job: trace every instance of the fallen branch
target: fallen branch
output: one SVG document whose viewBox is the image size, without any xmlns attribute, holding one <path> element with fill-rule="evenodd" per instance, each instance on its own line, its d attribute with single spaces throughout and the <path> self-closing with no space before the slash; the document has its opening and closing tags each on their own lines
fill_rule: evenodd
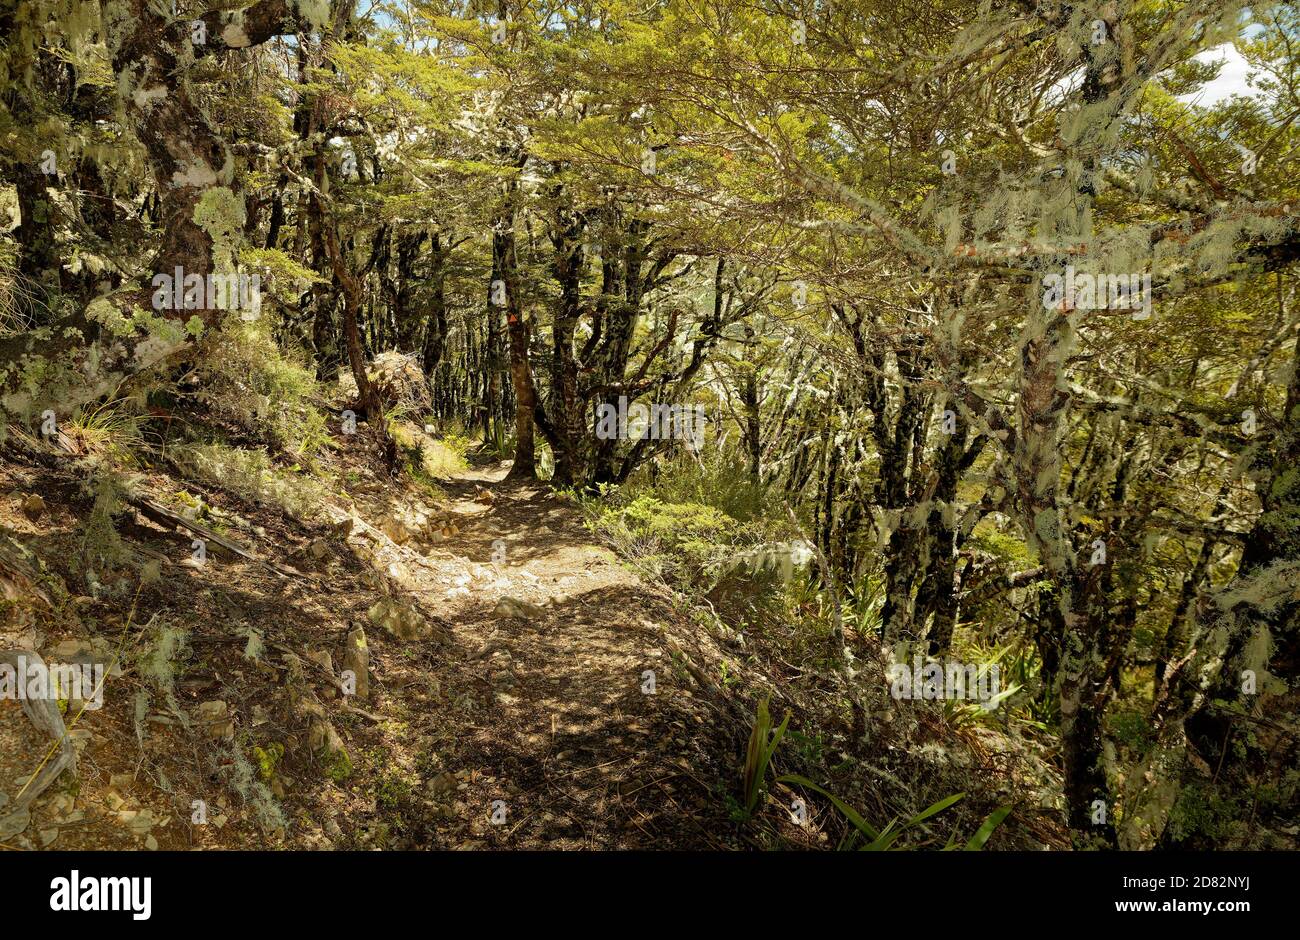
<svg viewBox="0 0 1300 940">
<path fill-rule="evenodd" d="M 76 751 L 54 698 L 47 693 L 47 697 L 32 699 L 24 695 L 20 699 L 22 709 L 34 726 L 49 735 L 55 743 L 51 748 L 51 754 L 57 746 L 57 754 L 51 762 L 49 753 L 21 789 L 14 801 L 12 810 L 0 818 L 0 840 L 5 840 L 24 831 L 30 822 L 29 806 L 40 795 L 66 770 L 72 770 L 75 776 L 77 765 Z M 34 651 L 23 649 L 0 650 L 0 663 L 6 663 L 16 670 L 20 670 L 20 661 L 26 659 L 26 673 L 31 674 L 36 669 L 48 672 L 42 658 Z"/>
<path fill-rule="evenodd" d="M 314 579 L 287 565 L 261 558 L 249 549 L 230 539 L 220 535 L 208 527 L 169 508 L 146 496 L 128 495 L 126 501 L 152 520 L 164 526 L 178 526 L 222 547 L 240 557 L 262 566 L 282 576 L 316 583 Z"/>
</svg>

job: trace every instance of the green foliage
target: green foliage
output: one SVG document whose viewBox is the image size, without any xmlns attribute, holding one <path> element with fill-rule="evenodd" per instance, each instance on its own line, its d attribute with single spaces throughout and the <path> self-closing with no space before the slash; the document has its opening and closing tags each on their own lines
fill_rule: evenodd
<svg viewBox="0 0 1300 940">
<path fill-rule="evenodd" d="M 134 654 L 134 665 L 141 682 L 135 703 L 135 728 L 138 738 L 144 739 L 144 722 L 153 696 L 161 696 L 174 716 L 188 729 L 189 717 L 177 700 L 175 682 L 181 671 L 180 664 L 189 652 L 189 631 L 155 617 L 141 631 L 141 641 Z"/>
<path fill-rule="evenodd" d="M 1114 737 L 1117 743 L 1129 748 L 1138 754 L 1145 754 L 1155 741 L 1155 730 L 1152 726 L 1149 713 L 1145 708 L 1134 708 L 1126 710 L 1117 710 L 1108 717 L 1108 730 Z"/>
<path fill-rule="evenodd" d="M 749 740 L 742 776 L 743 819 L 752 818 L 766 789 L 766 775 L 768 767 L 786 732 L 791 717 L 788 711 L 780 726 L 773 728 L 767 698 L 759 702 Z"/>
<path fill-rule="evenodd" d="M 740 523 L 714 507 L 698 503 L 666 503 L 653 496 L 642 495 L 620 509 L 588 502 L 589 510 L 595 513 L 593 527 L 622 553 L 651 573 L 684 588 L 697 587 L 704 582 L 706 570 L 721 563 L 730 553 L 731 540 L 743 530 Z"/>
<path fill-rule="evenodd" d="M 221 332 L 205 339 L 200 347 L 195 369 L 184 384 L 195 387 L 195 397 L 209 409 L 215 418 L 230 424 L 296 461 L 309 464 L 332 444 L 326 418 L 321 406 L 325 399 L 310 367 L 283 352 L 271 336 L 266 317 L 249 322 L 234 315 L 228 317 Z"/>
<path fill-rule="evenodd" d="M 981 825 L 965 846 L 965 851 L 978 851 L 982 849 L 998 826 L 1002 823 L 1011 812 L 1011 807 L 1002 807 L 993 812 Z"/>
<path fill-rule="evenodd" d="M 1026 694 L 1015 699 L 1014 706 L 1017 711 L 1022 711 L 1025 719 L 1044 730 L 1059 721 L 1059 700 L 1050 689 L 1045 689 L 1041 680 L 1041 658 L 1031 642 L 1020 636 L 998 650 L 992 660 L 1000 664 L 1003 688 L 1025 689 Z"/>
<path fill-rule="evenodd" d="M 261 779 L 269 784 L 274 777 L 277 766 L 284 755 L 284 746 L 278 742 L 272 742 L 265 748 L 254 745 L 253 752 Z"/>
<path fill-rule="evenodd" d="M 1170 635 L 1212 707 L 1234 712 L 1233 673 L 1257 671 L 1266 711 L 1296 676 L 1271 676 L 1294 620 L 1300 513 L 1294 413 L 1297 100 L 1295 3 L 1272 3 L 942 4 L 920 18 L 910 6 L 813 4 L 794 42 L 790 9 L 686 0 L 512 9 L 499 38 L 482 7 L 396 2 L 354 12 L 335 31 L 325 0 L 289 0 L 309 24 L 292 40 L 304 69 L 282 69 L 276 44 L 208 56 L 187 48 L 163 71 L 138 65 L 170 28 L 166 5 L 34 0 L 6 19 L 0 71 L 9 80 L 0 110 L 0 437 L 51 408 L 92 469 L 77 555 L 96 600 L 130 587 L 113 467 L 171 468 L 246 500 L 310 520 L 337 484 L 332 420 L 347 390 L 316 381 L 391 353 L 438 358 L 418 384 L 448 427 L 488 429 L 477 457 L 513 458 L 517 376 L 530 375 L 538 397 L 541 477 L 564 455 L 579 493 L 600 479 L 628 481 L 582 502 L 595 529 L 644 571 L 687 593 L 704 632 L 735 648 L 722 660 L 723 686 L 744 686 L 749 667 L 780 675 L 792 703 L 824 709 L 826 750 L 880 647 L 933 630 L 936 596 L 950 597 L 949 559 L 962 575 L 954 655 L 1001 666 L 1007 695 L 996 713 L 948 701 L 940 734 L 1064 754 L 1067 776 L 1113 752 L 1119 765 L 1157 745 L 1150 664 Z M 268 299 L 258 318 L 160 315 L 138 300 L 153 271 L 182 258 L 206 269 L 258 272 Z M 625 392 L 632 400 L 700 404 L 709 414 L 705 446 L 593 439 L 595 405 Z M 1150 273 L 1156 286 L 1154 317 L 1038 300 L 1044 278 L 1069 264 L 1086 274 Z M 429 487 L 466 467 L 465 435 L 425 436 L 416 425 L 385 416 L 411 478 Z M 1171 830 L 1230 840 L 1247 812 L 1242 801 L 1199 795 L 1190 769 Z M 748 549 L 801 538 L 804 526 L 825 553 L 804 577 L 736 570 Z M 1058 741 L 1061 676 L 1093 689 L 1104 737 Z M 1271 794 L 1254 730 L 1234 738 L 1216 780 Z M 1229 43 L 1254 70 L 1251 93 L 1213 102 L 1198 98 Z M 855 837 L 886 848 L 923 830 L 925 813 Z M 149 417 L 118 396 L 140 368 L 155 382 Z M 484 301 L 499 275 L 511 285 L 508 311 Z M 1087 545 L 1107 537 L 1112 561 L 1092 572 Z M 888 734 L 843 744 L 859 760 Z M 1171 633 L 1170 616 L 1189 597 L 1185 634 Z M 1089 38 L 1092 16 L 1105 16 L 1106 42 Z M 159 431 L 171 462 L 147 459 Z M 1005 577 L 1040 566 L 1043 575 L 1008 586 Z M 148 118 L 164 95 L 175 120 Z M 358 486 L 371 478 L 349 465 L 341 480 Z M 1143 783 L 1133 767 L 1116 766 L 1114 778 Z M 1005 813 L 969 840 L 982 847 Z"/>
<path fill-rule="evenodd" d="M 260 777 L 262 765 L 260 756 L 256 771 L 238 744 L 232 744 L 224 753 L 228 760 L 227 768 L 229 788 L 236 794 L 252 809 L 255 819 L 264 832 L 271 834 L 278 833 L 283 834 L 287 824 L 282 808 L 275 799 L 265 779 Z"/>
<path fill-rule="evenodd" d="M 375 786 L 375 798 L 379 806 L 390 812 L 400 810 L 410 802 L 415 794 L 415 784 L 408 776 L 399 772 L 387 771 L 381 773 L 378 781 Z"/>
<path fill-rule="evenodd" d="M 128 587 L 115 575 L 134 557 L 118 533 L 114 519 L 122 511 L 124 480 L 112 467 L 103 467 L 87 483 L 94 496 L 93 506 L 82 527 L 80 554 L 86 580 L 94 594 L 103 590 L 122 595 Z"/>
<path fill-rule="evenodd" d="M 324 481 L 305 473 L 295 473 L 276 465 L 265 450 L 235 448 L 218 444 L 181 444 L 168 449 L 172 460 L 191 478 L 231 493 L 253 504 L 275 507 L 298 519 L 311 520 L 319 517 L 330 493 Z"/>
<path fill-rule="evenodd" d="M 337 784 L 343 784 L 352 774 L 354 768 L 350 757 L 345 749 L 340 749 L 327 755 L 324 770 L 326 776 Z"/>
<path fill-rule="evenodd" d="M 1000 530 L 992 525 L 980 524 L 972 535 L 968 542 L 969 550 L 985 552 L 997 561 L 1001 567 L 1008 571 L 1022 570 L 1032 566 L 1033 558 L 1026 543 L 1023 539 Z"/>
<path fill-rule="evenodd" d="M 105 460 L 111 466 L 133 465 L 144 442 L 140 427 L 141 420 L 125 399 L 96 403 L 80 410 L 65 423 L 63 430 L 75 439 L 96 458 Z"/>
<path fill-rule="evenodd" d="M 444 482 L 454 477 L 467 467 L 464 448 L 467 443 L 466 439 L 454 437 L 439 439 L 432 437 L 411 423 L 389 417 L 388 430 L 404 457 L 408 473 L 416 479 L 424 482 L 437 490 L 439 481 Z"/>
<path fill-rule="evenodd" d="M 0 236 L 0 336 L 16 334 L 22 331 L 48 311 L 41 288 L 23 275 L 17 268 L 15 246 L 10 239 Z M 4 212 L 6 194 L 12 199 L 12 211 L 17 215 L 17 202 L 11 190 L 7 193 L 0 187 L 0 213 Z"/>
<path fill-rule="evenodd" d="M 843 850 L 855 848 L 861 851 L 886 851 L 902 848 L 900 841 L 904 834 L 926 820 L 939 814 L 964 799 L 966 794 L 958 793 L 942 799 L 908 818 L 895 817 L 882 830 L 872 826 L 861 813 L 826 789 L 799 775 L 789 774 L 777 778 L 779 782 L 805 787 L 827 798 L 852 826 L 852 831 L 839 847 Z M 1011 807 L 1002 807 L 992 813 L 965 844 L 966 851 L 977 851 L 983 848 L 995 830 L 1011 812 Z M 957 834 L 954 830 L 944 849 L 956 848 Z"/>
<path fill-rule="evenodd" d="M 1211 785 L 1196 783 L 1182 788 L 1169 818 L 1169 835 L 1173 840 L 1195 844 L 1222 844 L 1232 832 L 1235 819 L 1239 818 L 1241 808 L 1238 800 L 1223 793 L 1221 789 Z"/>
<path fill-rule="evenodd" d="M 664 503 L 706 505 L 714 508 L 727 517 L 743 524 L 760 527 L 764 535 L 776 539 L 785 530 L 783 505 L 771 488 L 738 471 L 734 454 L 711 448 L 702 462 L 681 455 L 659 467 L 642 469 L 630 479 L 625 488 L 626 498 L 631 501 L 642 495 L 648 495 Z"/>
</svg>

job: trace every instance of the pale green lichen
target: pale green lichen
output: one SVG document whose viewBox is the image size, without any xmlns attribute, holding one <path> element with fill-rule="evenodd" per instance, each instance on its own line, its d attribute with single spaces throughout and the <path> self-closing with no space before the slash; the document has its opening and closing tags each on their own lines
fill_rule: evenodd
<svg viewBox="0 0 1300 940">
<path fill-rule="evenodd" d="M 1292 599 L 1300 582 L 1300 561 L 1280 559 L 1267 566 L 1253 571 L 1248 574 L 1240 574 L 1233 583 L 1215 598 L 1221 610 L 1230 611 L 1244 605 L 1266 614 L 1273 612 L 1283 603 Z"/>
<path fill-rule="evenodd" d="M 222 40 L 229 48 L 241 48 L 250 46 L 252 42 L 243 27 L 244 18 L 243 11 L 237 11 L 233 16 L 231 21 L 224 26 L 221 33 Z"/>
<path fill-rule="evenodd" d="M 156 101 L 166 98 L 169 92 L 167 86 L 159 85 L 148 89 L 138 88 L 132 94 L 132 99 L 137 108 L 143 111 L 147 111 L 151 109 Z"/>
<path fill-rule="evenodd" d="M 86 374 L 80 349 L 75 347 L 56 356 L 24 355 L 4 369 L 4 380 L 8 390 L 0 399 L 0 408 L 7 417 L 28 423 L 47 409 L 67 411 L 103 391 L 104 381 L 92 382 L 87 380 L 95 376 Z M 46 328 L 29 333 L 34 345 L 50 340 L 51 331 Z"/>
<path fill-rule="evenodd" d="M 87 305 L 86 315 L 88 319 L 101 323 L 112 336 L 124 338 L 134 336 L 141 337 L 134 350 L 135 363 L 140 367 L 148 366 L 170 354 L 184 344 L 187 332 L 193 333 L 192 327 L 157 315 L 150 311 L 135 305 L 128 316 L 111 298 L 101 297 Z M 97 367 L 91 364 L 92 371 Z"/>
<path fill-rule="evenodd" d="M 218 270 L 229 270 L 234 267 L 235 255 L 245 219 L 245 207 L 242 199 L 228 187 L 216 187 L 205 190 L 194 210 L 194 222 L 212 238 L 214 267 Z"/>
<path fill-rule="evenodd" d="M 330 9 L 330 0 L 290 0 L 300 14 L 313 28 L 320 29 L 324 27 L 329 19 Z"/>
<path fill-rule="evenodd" d="M 116 336 L 126 336 L 134 332 L 135 327 L 123 313 L 120 307 L 108 297 L 98 297 L 87 306 L 85 313 L 87 319 L 102 324 L 109 333 Z"/>
<path fill-rule="evenodd" d="M 176 321 L 154 316 L 137 308 L 136 319 L 143 329 L 145 336 L 135 347 L 134 354 L 137 367 L 144 368 L 165 358 L 185 345 L 186 337 L 184 326 Z"/>
<path fill-rule="evenodd" d="M 179 188 L 187 187 L 201 189 L 215 186 L 218 182 L 218 174 L 207 161 L 197 155 L 186 145 L 184 149 L 188 152 L 187 157 L 177 161 L 179 168 L 172 175 L 172 185 Z"/>
<path fill-rule="evenodd" d="M 109 0 L 102 4 L 101 20 L 105 39 L 105 43 L 110 54 L 115 53 L 129 33 L 134 30 L 137 22 L 130 10 L 130 5 L 122 0 Z"/>
</svg>

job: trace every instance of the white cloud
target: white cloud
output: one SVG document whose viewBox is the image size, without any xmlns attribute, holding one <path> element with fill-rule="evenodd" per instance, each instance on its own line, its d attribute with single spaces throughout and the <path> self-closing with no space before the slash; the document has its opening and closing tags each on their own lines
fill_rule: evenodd
<svg viewBox="0 0 1300 940">
<path fill-rule="evenodd" d="M 1179 101 L 1207 107 L 1212 107 L 1236 94 L 1248 97 L 1260 96 L 1261 92 L 1248 86 L 1246 79 L 1252 67 L 1232 44 L 1225 44 L 1194 56 L 1194 61 L 1205 63 L 1223 63 L 1217 78 L 1204 84 L 1194 92 L 1178 97 Z"/>
</svg>

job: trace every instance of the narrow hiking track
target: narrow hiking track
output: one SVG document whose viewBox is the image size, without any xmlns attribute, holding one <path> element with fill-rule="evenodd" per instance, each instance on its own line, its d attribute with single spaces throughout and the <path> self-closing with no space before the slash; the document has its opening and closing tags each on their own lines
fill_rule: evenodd
<svg viewBox="0 0 1300 940">
<path fill-rule="evenodd" d="M 183 490 L 197 495 L 249 551 L 245 556 L 215 553 L 198 568 L 189 562 L 193 532 L 130 512 L 117 521 L 125 546 L 162 564 L 160 578 L 116 598 L 80 597 L 63 609 L 80 614 L 38 618 L 0 638 L 11 645 L 108 662 L 125 637 L 124 659 L 105 687 L 103 709 L 82 714 L 72 735 L 81 758 L 78 773 L 36 800 L 29 829 L 0 848 L 403 848 L 646 849 L 735 848 L 750 844 L 729 820 L 748 731 L 719 685 L 718 649 L 665 588 L 644 582 L 588 531 L 577 508 L 542 484 L 507 481 L 505 465 L 470 469 L 443 483 L 434 515 L 455 525 L 444 538 L 398 545 L 383 530 L 432 494 L 386 477 L 378 451 L 361 440 L 344 440 L 340 454 L 347 486 L 331 496 L 327 521 L 306 523 L 209 486 L 154 472 L 141 485 L 160 504 Z M 38 520 L 28 519 L 9 502 L 0 503 L 4 534 L 34 551 L 75 589 L 81 524 L 91 506 L 71 475 L 40 465 L 0 471 L 0 487 L 14 494 L 45 492 L 52 505 Z M 12 701 L 0 706 L 0 807 L 39 762 L 45 744 Z M 176 663 L 175 704 L 141 677 L 137 659 L 154 640 L 153 623 L 182 630 L 188 638 Z M 345 700 L 339 693 L 349 640 L 363 626 L 369 653 L 369 695 Z M 313 742 L 314 720 L 299 707 L 305 690 L 346 748 L 350 767 L 339 775 Z M 420 613 L 428 635 L 403 638 L 373 621 L 375 604 L 395 601 Z M 269 826 L 256 798 L 238 779 L 237 761 L 266 761 L 261 778 L 283 816 L 283 827 Z M 192 821 L 194 800 L 204 801 L 209 822 Z M 261 654 L 247 654 L 253 631 L 265 641 Z M 215 724 L 203 717 L 214 705 L 224 718 Z M 141 693 L 149 706 L 142 725 L 137 719 Z"/>
<path fill-rule="evenodd" d="M 712 713 L 667 645 L 666 630 L 679 616 L 666 592 L 652 589 L 592 539 L 575 509 L 540 485 L 504 481 L 505 469 L 470 470 L 444 485 L 460 532 L 443 545 L 452 565 L 463 564 L 467 572 L 441 579 L 424 575 L 425 607 L 435 611 L 449 628 L 460 680 L 473 684 L 474 715 L 459 732 L 451 750 L 458 767 L 454 834 L 459 844 L 536 848 L 723 847 L 725 836 L 714 823 L 726 813 L 720 797 L 705 781 L 718 779 L 717 742 L 706 741 Z M 427 720 L 436 733 L 453 717 L 435 708 Z"/>
</svg>

